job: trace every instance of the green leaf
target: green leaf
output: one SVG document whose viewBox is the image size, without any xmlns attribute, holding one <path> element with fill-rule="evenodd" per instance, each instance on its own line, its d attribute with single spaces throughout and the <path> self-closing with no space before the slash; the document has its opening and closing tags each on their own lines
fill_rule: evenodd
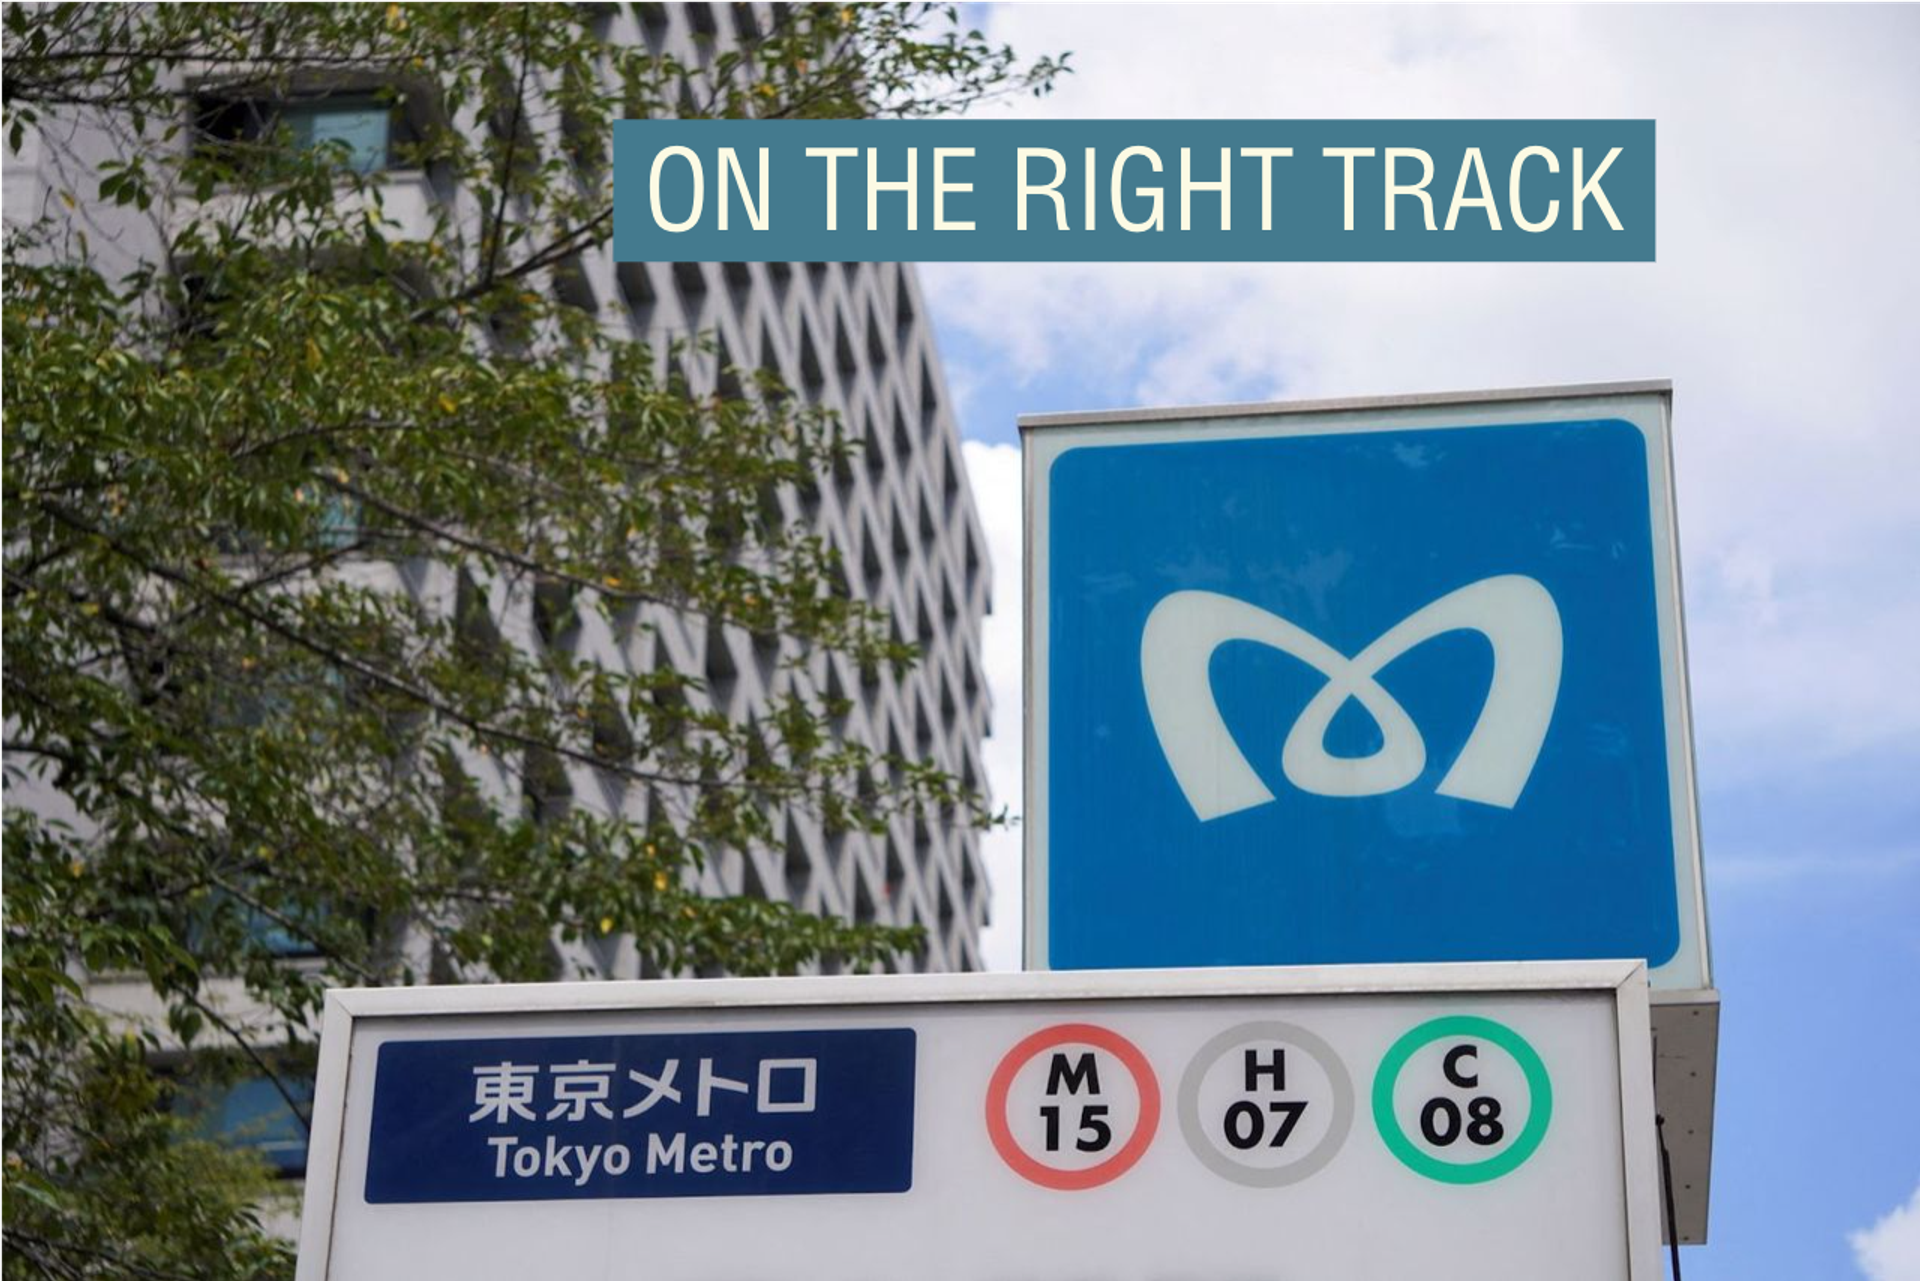
<svg viewBox="0 0 1920 1281">
<path fill-rule="evenodd" d="M 601 46 L 586 13 L 520 5 L 7 6 L 7 143 L 17 155 L 46 108 L 82 91 L 118 121 L 93 169 L 102 205 L 166 210 L 169 242 L 132 268 L 73 234 L 67 209 L 7 236 L 4 268 L 4 651 L 13 760 L 66 797 L 78 823 L 11 806 L 5 816 L 7 1229 L 71 1245 L 73 1270 L 233 1279 L 289 1276 L 291 1252 L 260 1229 L 266 1171 L 194 1131 L 192 1100 L 246 1074 L 311 1071 L 312 1023 L 326 986 L 579 977 L 553 943 L 628 937 L 653 971 L 792 972 L 831 956 L 856 969 L 889 964 L 924 944 L 922 933 L 824 918 L 760 899 L 700 897 L 697 869 L 741 852 L 779 857 L 789 817 L 842 833 L 885 832 L 894 821 L 969 824 L 984 807 L 933 764 L 846 738 L 844 697 L 811 682 L 823 659 L 878 679 L 918 655 L 855 589 L 835 549 L 785 514 L 859 464 L 848 428 L 768 376 L 734 369 L 721 395 L 696 394 L 681 370 L 718 359 L 710 335 L 637 344 L 554 294 L 554 268 L 607 242 L 607 193 L 581 177 L 608 116 L 606 67 L 628 112 L 673 111 L 691 70 L 670 55 Z M 689 111 L 827 117 L 934 115 L 1052 82 L 1055 63 L 1020 64 L 934 9 L 797 5 L 753 54 L 716 57 Z M 343 173 L 348 147 L 294 147 L 291 124 L 213 140 L 177 94 L 186 67 L 213 94 L 246 82 L 268 121 L 284 96 L 322 82 L 345 50 L 366 74 L 408 91 L 407 163 L 459 184 L 477 222 L 443 209 L 424 237 L 386 216 L 388 173 Z M 707 697 L 728 675 L 656 647 L 650 621 L 672 609 L 781 658 L 792 692 L 735 718 Z M 510 125 L 522 72 L 580 114 L 586 145 L 572 154 Z M 107 1011 L 78 971 L 150 989 L 164 1012 L 144 1024 Z M 653 667 L 597 666 L 573 650 L 580 633 L 603 627 Z M 589 784 L 636 801 L 602 816 L 575 794 Z M 260 1011 L 268 1034 L 235 1041 L 239 1009 Z M 472 115 L 498 123 L 466 135 L 432 122 Z M 6 1276 L 30 1269 L 9 1241 Z"/>
</svg>

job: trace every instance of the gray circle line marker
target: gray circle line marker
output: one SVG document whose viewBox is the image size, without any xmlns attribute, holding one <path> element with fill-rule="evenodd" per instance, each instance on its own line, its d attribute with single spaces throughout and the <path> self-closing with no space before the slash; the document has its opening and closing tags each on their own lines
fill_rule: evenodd
<svg viewBox="0 0 1920 1281">
<path fill-rule="evenodd" d="M 1239 1024 L 1220 1033 L 1205 1043 L 1189 1063 L 1180 1083 L 1178 1105 L 1181 1130 L 1191 1150 L 1207 1167 L 1228 1180 L 1250 1187 L 1279 1187 L 1303 1180 L 1326 1166 L 1342 1146 L 1350 1130 L 1354 1111 L 1354 1094 L 1351 1079 L 1338 1056 L 1324 1039 L 1296 1025 L 1275 1020 Z M 1199 1107 L 1201 1086 L 1212 1066 L 1233 1049 L 1253 1041 L 1279 1041 L 1304 1051 L 1319 1065 L 1328 1080 L 1332 1096 L 1332 1118 L 1319 1143 L 1304 1156 L 1278 1167 L 1256 1167 L 1237 1162 L 1213 1144 L 1202 1122 Z"/>
</svg>

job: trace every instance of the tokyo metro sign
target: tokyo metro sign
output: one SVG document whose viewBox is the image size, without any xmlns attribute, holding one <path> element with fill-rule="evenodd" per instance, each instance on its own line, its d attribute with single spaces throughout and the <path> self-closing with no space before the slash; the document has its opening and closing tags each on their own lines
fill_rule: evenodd
<svg viewBox="0 0 1920 1281">
<path fill-rule="evenodd" d="M 1287 732 L 1280 763 L 1289 782 L 1304 791 L 1326 796 L 1370 796 L 1396 791 L 1420 778 L 1426 763 L 1425 741 L 1404 709 L 1375 679 L 1380 670 L 1419 644 L 1455 630 L 1475 631 L 1492 643 L 1493 667 L 1487 699 L 1460 753 L 1434 791 L 1511 810 L 1536 763 L 1557 697 L 1563 655 L 1559 616 L 1551 597 L 1535 579 L 1506 575 L 1470 584 L 1417 611 L 1350 660 L 1298 626 L 1245 602 L 1210 592 L 1180 591 L 1163 598 L 1148 617 L 1141 644 L 1141 680 L 1153 724 L 1170 767 L 1199 819 L 1210 820 L 1275 800 L 1235 744 L 1212 690 L 1212 660 L 1222 646 L 1239 640 L 1264 644 L 1300 659 L 1328 678 Z M 1362 756 L 1335 756 L 1324 748 L 1331 722 L 1350 699 L 1363 707 L 1380 733 L 1380 743 Z"/>
<path fill-rule="evenodd" d="M 1708 988 L 1670 481 L 1667 389 L 1651 386 L 1024 419 L 1029 513 L 1028 964 L 1050 968 L 1639 957 L 1660 987 Z"/>
</svg>

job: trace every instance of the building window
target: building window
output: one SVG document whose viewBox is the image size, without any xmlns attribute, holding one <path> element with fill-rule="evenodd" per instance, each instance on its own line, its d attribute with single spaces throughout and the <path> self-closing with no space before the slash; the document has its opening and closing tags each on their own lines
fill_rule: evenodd
<svg viewBox="0 0 1920 1281">
<path fill-rule="evenodd" d="M 296 927 L 312 928 L 311 922 L 304 922 L 298 918 L 283 915 L 284 923 L 257 910 L 248 908 L 244 913 L 248 935 L 265 950 L 274 956 L 287 959 L 311 958 L 322 955 L 321 948 L 309 934 Z"/>
<path fill-rule="evenodd" d="M 227 1083 L 183 1088 L 179 1106 L 199 1136 L 226 1146 L 256 1152 L 270 1167 L 284 1177 L 299 1177 L 305 1170 L 309 1138 L 307 1125 L 292 1109 L 278 1086 L 262 1074 Z M 311 1109 L 312 1081 L 288 1074 L 280 1083 L 303 1108 Z"/>
<path fill-rule="evenodd" d="M 328 99 L 315 102 L 288 105 L 282 108 L 282 118 L 291 130 L 295 147 L 303 150 L 329 144 L 344 143 L 347 148 L 347 166 L 355 172 L 364 174 L 388 167 L 390 162 L 391 112 L 386 106 L 367 100 L 356 101 Z"/>
<path fill-rule="evenodd" d="M 397 115 L 392 105 L 371 94 L 351 94 L 287 101 L 203 96 L 199 102 L 198 128 L 203 144 L 231 148 L 243 158 L 245 145 L 271 142 L 284 127 L 293 147 L 303 151 L 323 146 L 344 147 L 345 168 L 364 175 L 392 166 L 394 144 L 400 141 Z"/>
</svg>

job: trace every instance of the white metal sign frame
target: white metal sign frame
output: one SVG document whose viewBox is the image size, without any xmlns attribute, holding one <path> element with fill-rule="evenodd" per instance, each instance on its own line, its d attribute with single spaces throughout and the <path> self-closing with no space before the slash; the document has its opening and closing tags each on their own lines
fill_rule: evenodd
<svg viewBox="0 0 1920 1281">
<path fill-rule="evenodd" d="M 501 1018 L 534 1015 L 709 1011 L 739 1014 L 859 1009 L 1132 999 L 1178 1001 L 1264 997 L 1449 996 L 1487 998 L 1582 994 L 1610 997 L 1617 1034 L 1621 1180 L 1628 1281 L 1656 1281 L 1660 1274 L 1659 1180 L 1646 969 L 1637 960 L 1325 967 L 605 982 L 339 990 L 328 993 L 324 1017 L 297 1276 L 298 1281 L 340 1281 L 331 1270 L 350 1077 L 374 1070 L 372 1053 L 356 1055 L 357 1033 L 394 1020 Z"/>
</svg>

